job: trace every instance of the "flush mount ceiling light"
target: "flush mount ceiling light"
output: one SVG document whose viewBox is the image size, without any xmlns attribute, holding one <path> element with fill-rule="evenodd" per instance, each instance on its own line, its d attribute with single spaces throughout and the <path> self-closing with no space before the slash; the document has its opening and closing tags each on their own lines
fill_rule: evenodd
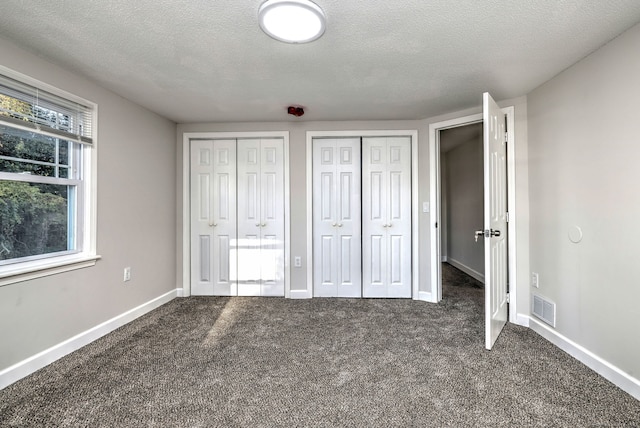
<svg viewBox="0 0 640 428">
<path fill-rule="evenodd" d="M 325 32 L 325 17 L 321 8 L 314 3 L 308 0 L 268 0 L 260 6 L 258 14 L 260 25 L 263 31 L 271 37 L 277 40 L 288 43 L 307 43 L 318 39 Z"/>
</svg>

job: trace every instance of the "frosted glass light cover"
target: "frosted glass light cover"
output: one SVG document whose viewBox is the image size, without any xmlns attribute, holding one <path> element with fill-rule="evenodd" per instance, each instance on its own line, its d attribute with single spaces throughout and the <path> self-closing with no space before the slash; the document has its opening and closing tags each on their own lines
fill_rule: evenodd
<svg viewBox="0 0 640 428">
<path fill-rule="evenodd" d="M 289 43 L 307 43 L 316 40 L 324 33 L 325 27 L 325 21 L 323 11 L 314 3 L 307 0 L 268 0 L 260 6 L 259 13 L 259 19 L 262 30 L 271 37 L 277 40 Z"/>
</svg>

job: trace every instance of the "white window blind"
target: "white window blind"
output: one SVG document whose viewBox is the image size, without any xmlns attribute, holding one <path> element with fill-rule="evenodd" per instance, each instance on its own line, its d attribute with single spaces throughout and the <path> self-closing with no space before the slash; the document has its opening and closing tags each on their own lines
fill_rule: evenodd
<svg viewBox="0 0 640 428">
<path fill-rule="evenodd" d="M 0 122 L 28 129 L 33 129 L 40 133 L 62 138 L 85 144 L 93 144 L 92 134 L 93 108 L 46 91 L 4 75 L 0 73 L 0 94 L 4 95 L 0 106 Z"/>
</svg>

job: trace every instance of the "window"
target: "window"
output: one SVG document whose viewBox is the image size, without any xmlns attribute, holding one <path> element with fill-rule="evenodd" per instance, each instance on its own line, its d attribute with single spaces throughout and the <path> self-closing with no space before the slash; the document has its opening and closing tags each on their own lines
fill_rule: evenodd
<svg viewBox="0 0 640 428">
<path fill-rule="evenodd" d="M 91 211 L 94 199 L 91 188 L 95 170 L 91 152 L 95 150 L 92 132 L 96 107 L 90 103 L 0 67 L 0 278 L 12 276 L 95 258 L 95 228 Z"/>
</svg>

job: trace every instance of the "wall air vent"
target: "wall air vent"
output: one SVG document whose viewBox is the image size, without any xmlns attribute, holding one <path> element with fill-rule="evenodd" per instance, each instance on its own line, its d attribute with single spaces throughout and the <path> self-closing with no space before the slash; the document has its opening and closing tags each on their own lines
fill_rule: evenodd
<svg viewBox="0 0 640 428">
<path fill-rule="evenodd" d="M 533 310 L 532 312 L 535 316 L 551 326 L 555 328 L 556 314 L 556 307 L 555 303 L 549 301 L 544 298 L 537 295 L 533 295 Z"/>
</svg>

